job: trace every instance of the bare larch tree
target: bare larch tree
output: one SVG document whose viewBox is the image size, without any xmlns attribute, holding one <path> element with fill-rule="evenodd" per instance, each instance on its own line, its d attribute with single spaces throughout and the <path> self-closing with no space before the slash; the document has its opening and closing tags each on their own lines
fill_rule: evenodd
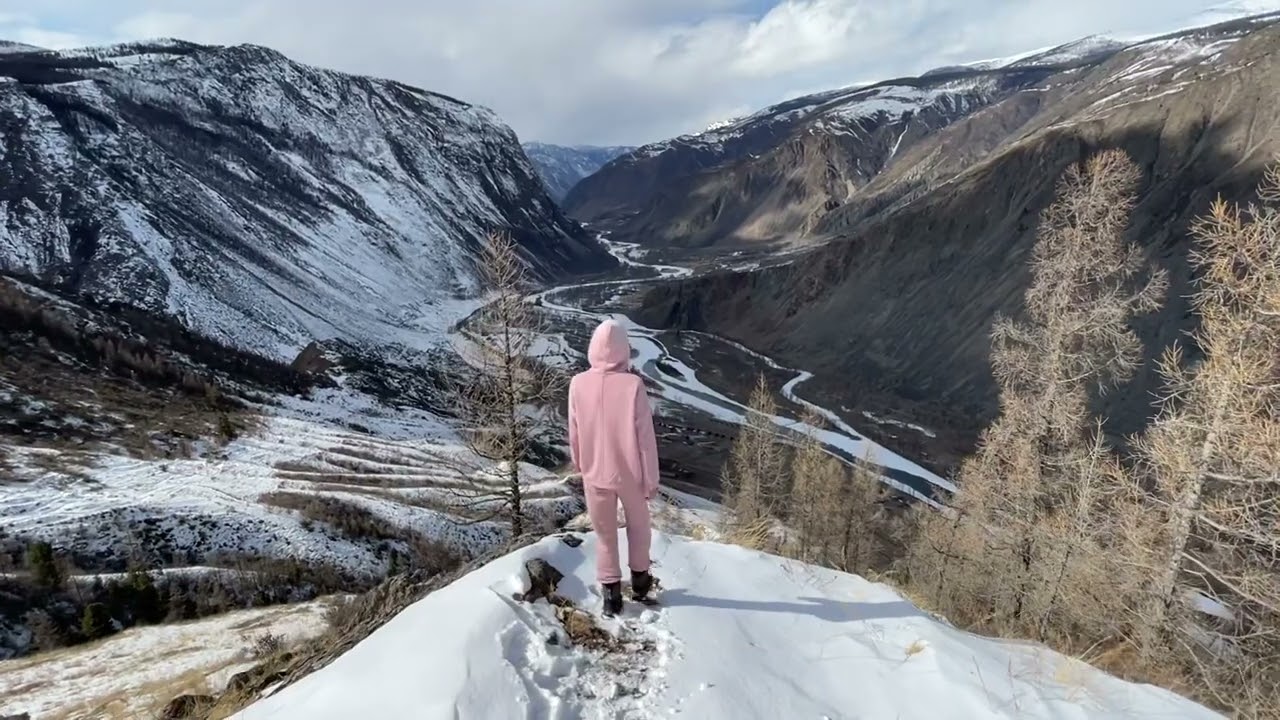
<svg viewBox="0 0 1280 720">
<path fill-rule="evenodd" d="M 458 414 L 464 425 L 467 446 L 476 454 L 494 464 L 494 478 L 478 477 L 472 487 L 478 503 L 508 516 L 514 537 L 525 531 L 525 513 L 520 462 L 526 458 L 538 435 L 543 412 L 557 403 L 565 382 L 562 374 L 535 358 L 536 343 L 544 330 L 544 318 L 528 298 L 531 283 L 517 244 L 506 234 L 490 234 L 481 253 L 480 274 L 489 296 L 486 304 L 468 321 L 464 333 L 472 342 L 467 358 L 471 367 L 458 392 Z"/>
<path fill-rule="evenodd" d="M 1120 495 L 1133 496 L 1132 484 L 1114 472 L 1096 422 L 1090 417 L 1089 400 L 1129 376 L 1141 359 L 1141 345 L 1129 325 L 1133 314 L 1157 308 L 1167 284 L 1162 273 L 1140 283 L 1145 266 L 1142 255 L 1124 240 L 1140 172 L 1122 151 L 1105 151 L 1065 171 L 1055 201 L 1043 214 L 1031 265 L 1032 278 L 1022 319 L 997 318 L 992 335 L 992 364 L 1000 390 L 1000 417 L 983 433 L 977 453 L 962 465 L 953 513 L 924 513 L 910 573 L 921 593 L 936 593 L 940 609 L 1005 632 L 1046 635 L 1049 616 L 1061 610 L 1061 596 L 1071 589 L 1071 569 L 1088 567 L 1083 545 L 1100 542 L 1099 511 Z"/>
<path fill-rule="evenodd" d="M 1189 368 L 1179 347 L 1168 351 L 1161 364 L 1169 386 L 1159 417 L 1140 443 L 1140 452 L 1154 480 L 1167 519 L 1154 569 L 1153 595 L 1145 618 L 1151 633 L 1181 649 L 1216 699 L 1248 716 L 1280 716 L 1280 208 L 1280 170 L 1272 168 L 1259 191 L 1259 202 L 1244 209 L 1217 200 L 1209 215 L 1192 228 L 1199 244 L 1192 258 L 1201 276 L 1194 300 L 1201 322 L 1193 341 L 1204 357 Z"/>
</svg>

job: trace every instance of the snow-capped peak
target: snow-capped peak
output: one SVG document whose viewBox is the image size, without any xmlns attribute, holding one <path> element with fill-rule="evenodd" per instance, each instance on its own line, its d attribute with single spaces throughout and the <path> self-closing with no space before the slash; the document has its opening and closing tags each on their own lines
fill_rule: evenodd
<svg viewBox="0 0 1280 720">
<path fill-rule="evenodd" d="M 987 639 L 956 629 L 927 615 L 888 587 L 860 578 L 726 545 L 657 534 L 652 553 L 662 587 L 656 609 L 630 603 L 621 619 L 601 619 L 594 581 L 595 536 L 588 534 L 576 549 L 553 537 L 501 558 L 419 601 L 325 668 L 240 713 L 241 720 L 319 720 L 355 717 L 434 719 L 475 718 L 697 718 L 705 720 L 760 718 L 877 718 L 922 719 L 1158 717 L 1215 718 L 1219 715 L 1162 689 L 1127 683 L 1041 646 Z M 567 632 L 556 608 L 542 601 L 527 605 L 512 596 L 526 590 L 525 561 L 541 557 L 564 574 L 557 592 L 586 614 L 573 614 L 577 632 Z M 601 632 L 589 642 L 577 642 L 594 624 Z"/>
</svg>

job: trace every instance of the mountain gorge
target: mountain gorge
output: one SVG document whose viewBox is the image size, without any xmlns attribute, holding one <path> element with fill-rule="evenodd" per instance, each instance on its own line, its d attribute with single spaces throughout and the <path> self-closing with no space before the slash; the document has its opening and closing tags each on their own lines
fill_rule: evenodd
<svg viewBox="0 0 1280 720">
<path fill-rule="evenodd" d="M 0 235 L 0 269 L 56 285 L 62 289 L 170 315 L 201 334 L 274 357 L 290 359 L 310 341 L 334 338 L 361 343 L 393 343 L 419 349 L 433 345 L 456 313 L 445 310 L 479 294 L 474 257 L 487 231 L 512 232 L 542 280 L 607 269 L 615 262 L 549 199 L 511 130 L 483 108 L 397 83 L 311 68 L 259 46 L 211 47 L 172 40 L 60 52 L 9 51 L 0 58 L 0 117 L 5 132 Z"/>
<path fill-rule="evenodd" d="M 636 149 L 630 146 L 564 146 L 530 141 L 522 146 L 545 183 L 553 199 L 560 203 L 578 181 L 593 174 L 612 160 Z"/>
<path fill-rule="evenodd" d="M 1139 330 L 1152 357 L 1189 329 L 1189 224 L 1218 195 L 1246 201 L 1264 166 L 1280 151 L 1277 131 L 1280 27 L 1272 14 L 1125 45 L 1084 43 L 988 68 L 950 69 L 918 78 L 795 100 L 708 133 L 639 149 L 581 183 L 565 201 L 571 215 L 607 226 L 616 236 L 674 255 L 760 246 L 791 249 L 755 271 L 715 273 L 651 289 L 638 316 L 650 326 L 703 330 L 721 334 L 817 373 L 808 391 L 875 413 L 893 410 L 951 431 L 956 449 L 968 448 L 996 407 L 986 336 L 995 315 L 1019 313 L 1039 211 L 1049 203 L 1061 170 L 1099 148 L 1123 147 L 1145 171 L 1130 234 L 1156 265 L 1170 271 L 1174 285 L 1162 312 L 1141 320 Z M 1146 422 L 1158 380 L 1149 362 L 1131 384 L 1102 402 L 1116 432 L 1134 432 Z"/>
</svg>

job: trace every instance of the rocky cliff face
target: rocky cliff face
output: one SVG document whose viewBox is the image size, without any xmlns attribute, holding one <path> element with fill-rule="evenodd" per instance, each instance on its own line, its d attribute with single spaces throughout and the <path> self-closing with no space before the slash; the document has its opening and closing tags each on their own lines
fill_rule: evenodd
<svg viewBox="0 0 1280 720">
<path fill-rule="evenodd" d="M 635 149 L 629 146 L 563 146 L 536 142 L 524 143 L 524 149 L 546 186 L 551 197 L 558 202 L 562 201 L 572 187 L 584 178 L 596 172 L 610 161 Z"/>
<path fill-rule="evenodd" d="M 1185 259 L 1191 243 L 1187 226 L 1217 195 L 1247 201 L 1262 169 L 1280 153 L 1280 101 L 1273 89 L 1280 85 L 1280 28 L 1273 17 L 1233 23 L 1152 41 L 1050 71 L 1039 79 L 1001 88 L 990 102 L 927 133 L 917 111 L 893 125 L 907 135 L 897 148 L 866 153 L 891 159 L 850 197 L 808 217 L 808 235 L 830 240 L 784 265 L 751 272 L 724 273 L 652 291 L 642 316 L 650 324 L 714 330 L 819 373 L 811 390 L 855 404 L 882 393 L 903 407 L 933 402 L 963 411 L 945 422 L 971 438 L 995 409 L 995 390 L 988 366 L 988 333 L 994 313 L 1019 313 L 1039 211 L 1050 202 L 1060 171 L 1097 149 L 1121 146 L 1145 171 L 1130 237 L 1147 249 L 1152 264 L 1170 270 L 1174 284 L 1165 310 L 1137 322 L 1152 357 L 1181 336 L 1194 322 L 1186 299 L 1192 279 Z M 1101 404 L 1117 433 L 1138 430 L 1146 420 L 1159 381 L 1149 362 L 1133 383 Z M 816 170 L 820 158 L 837 177 L 850 177 L 859 166 L 831 152 L 840 141 L 811 130 L 760 155 L 792 152 L 826 143 L 827 153 L 789 167 L 793 175 Z M 700 184 L 719 182 L 745 193 L 755 186 L 743 180 L 762 165 L 753 161 L 706 174 Z M 691 231 L 681 237 L 722 237 Z"/>
<path fill-rule="evenodd" d="M 537 275 L 545 279 L 612 267 L 613 260 L 550 200 L 510 129 L 483 108 L 390 81 L 351 76 L 301 65 L 263 47 L 206 47 L 172 40 L 65 52 L 10 50 L 0 56 L 0 126 L 4 135 L 0 172 L 0 270 L 34 276 L 68 290 L 171 315 L 198 332 L 231 344 L 289 359 L 311 340 L 329 338 L 420 346 L 432 344 L 454 316 L 450 308 L 478 294 L 474 253 L 487 231 L 504 229 L 517 237 Z"/>
</svg>

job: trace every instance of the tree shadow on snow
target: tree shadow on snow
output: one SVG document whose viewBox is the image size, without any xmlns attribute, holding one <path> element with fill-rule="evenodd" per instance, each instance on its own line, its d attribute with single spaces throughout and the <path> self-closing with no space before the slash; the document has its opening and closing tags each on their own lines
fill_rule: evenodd
<svg viewBox="0 0 1280 720">
<path fill-rule="evenodd" d="M 794 602 L 784 601 L 759 601 L 699 596 L 680 589 L 664 589 L 661 594 L 660 603 L 666 607 L 704 607 L 725 610 L 738 610 L 756 612 L 771 612 L 795 615 L 807 615 L 829 622 L 844 622 L 916 617 L 925 617 L 924 613 L 909 602 L 902 600 L 886 602 L 863 602 L 843 601 L 827 598 L 803 597 Z"/>
</svg>

